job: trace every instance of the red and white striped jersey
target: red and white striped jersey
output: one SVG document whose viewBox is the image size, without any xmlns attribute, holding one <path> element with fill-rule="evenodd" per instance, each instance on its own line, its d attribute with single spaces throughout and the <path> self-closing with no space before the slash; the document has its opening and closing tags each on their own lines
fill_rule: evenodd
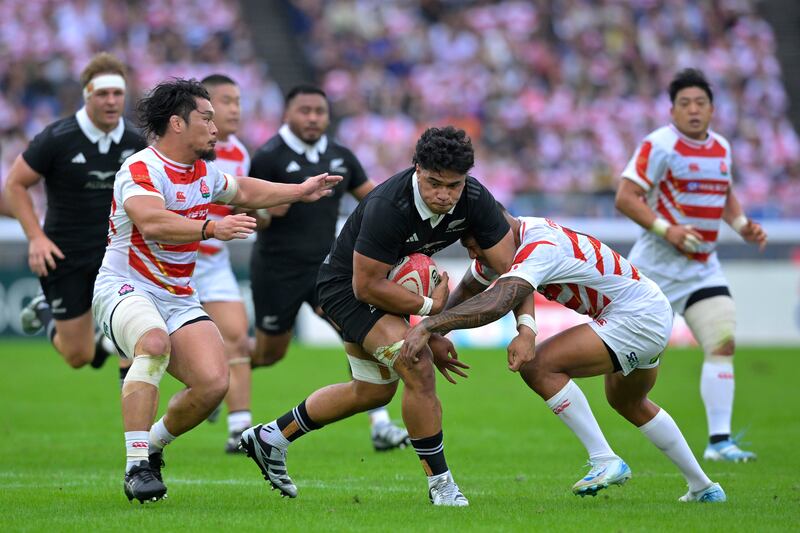
<svg viewBox="0 0 800 533">
<path fill-rule="evenodd" d="M 665 299 L 658 287 L 626 259 L 609 247 L 593 237 L 573 231 L 545 218 L 520 217 L 520 244 L 510 270 L 500 277 L 518 277 L 524 279 L 548 299 L 596 319 L 612 306 L 617 312 L 634 313 L 648 313 L 656 299 Z M 484 280 L 490 281 L 485 267 L 473 267 L 473 273 L 482 271 Z"/>
<path fill-rule="evenodd" d="M 221 171 L 232 176 L 247 176 L 250 168 L 250 156 L 245 146 L 234 135 L 230 135 L 227 141 L 217 141 L 215 148 L 216 156 L 214 163 Z M 215 239 L 208 239 L 200 244 L 198 261 L 204 261 L 207 257 L 221 254 L 225 256 L 217 258 L 221 261 L 227 261 L 227 249 L 222 241 Z M 208 218 L 212 220 L 218 220 L 233 213 L 233 207 L 226 205 L 213 204 L 209 207 Z"/>
<path fill-rule="evenodd" d="M 146 240 L 127 214 L 123 206 L 129 198 L 142 195 L 152 195 L 163 199 L 166 209 L 191 219 L 205 220 L 212 202 L 229 202 L 235 189 L 229 182 L 235 178 L 222 172 L 212 163 L 199 160 L 192 165 L 186 165 L 170 160 L 151 146 L 127 159 L 116 175 L 109 225 L 108 244 L 98 278 L 105 275 L 120 276 L 146 285 L 152 289 L 179 296 L 188 296 L 194 293 L 190 280 L 195 267 L 199 241 L 185 244 L 169 244 Z"/>
<path fill-rule="evenodd" d="M 647 203 L 657 214 L 673 224 L 691 225 L 704 238 L 697 253 L 682 254 L 662 238 L 646 231 L 640 238 L 629 257 L 645 270 L 656 270 L 683 277 L 692 263 L 716 262 L 715 250 L 722 215 L 731 183 L 732 159 L 730 145 L 725 138 L 710 130 L 707 140 L 701 142 L 685 137 L 673 124 L 654 131 L 645 138 L 622 173 L 622 177 L 639 185 L 647 191 Z"/>
</svg>

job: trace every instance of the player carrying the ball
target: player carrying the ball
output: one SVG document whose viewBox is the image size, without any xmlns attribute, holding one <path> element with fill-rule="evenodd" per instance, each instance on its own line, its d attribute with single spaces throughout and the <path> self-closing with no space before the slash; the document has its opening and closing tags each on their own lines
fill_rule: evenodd
<svg viewBox="0 0 800 533">
<path fill-rule="evenodd" d="M 399 346 L 408 328 L 407 315 L 432 315 L 444 309 L 449 296 L 446 273 L 430 298 L 415 294 L 386 278 L 393 265 L 403 257 L 416 252 L 431 255 L 453 243 L 469 231 L 484 250 L 486 264 L 505 272 L 510 266 L 514 251 L 514 238 L 491 193 L 473 177 L 466 175 L 474 162 L 473 146 L 463 130 L 448 127 L 427 129 L 418 140 L 413 160 L 414 166 L 395 175 L 369 193 L 350 216 L 320 270 L 318 281 L 319 301 L 324 312 L 341 330 L 353 377 L 351 381 L 328 386 L 312 393 L 306 400 L 273 421 L 246 430 L 241 443 L 269 483 L 287 497 L 295 497 L 298 490 L 286 471 L 286 450 L 291 443 L 312 430 L 389 402 L 396 392 L 399 378 L 404 382 L 402 409 L 404 422 L 428 478 L 429 496 L 433 505 L 466 506 L 468 502 L 454 482 L 444 456 L 440 404 L 435 391 L 434 363 L 451 382 L 450 371 L 460 374 L 466 366 L 458 360 L 451 342 L 439 335 L 431 337 L 420 349 L 419 362 L 395 364 Z"/>
<path fill-rule="evenodd" d="M 514 234 L 517 251 L 510 270 L 500 276 L 486 268 L 486 252 L 477 240 L 468 235 L 461 239 L 474 263 L 454 294 L 478 295 L 436 316 L 425 318 L 407 333 L 397 364 L 414 367 L 431 334 L 443 335 L 455 329 L 478 327 L 497 320 L 530 298 L 534 290 L 571 309 L 594 318 L 593 322 L 575 326 L 548 339 L 536 346 L 537 327 L 533 315 L 517 315 L 518 333 L 507 348 L 509 369 L 520 374 L 526 384 L 544 399 L 549 407 L 579 438 L 587 450 L 591 467 L 587 475 L 572 486 L 576 495 L 593 495 L 612 484 L 621 485 L 631 477 L 631 469 L 610 447 L 596 421 L 585 396 L 571 378 L 605 375 L 605 388 L 609 404 L 635 426 L 679 468 L 689 485 L 689 491 L 679 501 L 721 502 L 726 500 L 725 492 L 703 472 L 677 425 L 667 412 L 648 399 L 647 395 L 655 383 L 660 355 L 667 345 L 672 326 L 672 311 L 668 300 L 656 285 L 616 252 L 593 237 L 575 232 L 545 218 L 514 218 L 505 213 Z M 495 285 L 481 293 L 495 279 Z"/>
</svg>

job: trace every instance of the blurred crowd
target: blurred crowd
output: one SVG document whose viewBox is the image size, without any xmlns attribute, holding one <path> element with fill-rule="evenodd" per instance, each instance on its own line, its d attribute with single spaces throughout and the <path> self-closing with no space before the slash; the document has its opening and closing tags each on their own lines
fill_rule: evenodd
<svg viewBox="0 0 800 533">
<path fill-rule="evenodd" d="M 215 72 L 225 73 L 241 84 L 243 95 L 241 138 L 251 147 L 259 146 L 280 127 L 283 103 L 281 92 L 254 51 L 249 28 L 237 0 L 130 0 L 123 2 L 108 2 L 100 0 L 1 0 L 0 5 L 0 144 L 3 175 L 12 161 L 25 147 L 28 140 L 55 119 L 75 112 L 82 104 L 81 88 L 77 80 L 80 72 L 94 53 L 104 50 L 113 53 L 130 67 L 126 116 L 132 116 L 131 108 L 140 96 L 160 81 L 171 76 L 200 78 Z"/>
<path fill-rule="evenodd" d="M 774 32 L 746 0 L 547 0 L 473 1 L 421 0 L 292 0 L 295 25 L 339 117 L 337 136 L 356 151 L 373 178 L 380 181 L 408 163 L 416 135 L 423 126 L 455 122 L 470 131 L 478 150 L 476 175 L 482 178 L 501 201 L 546 206 L 569 215 L 613 215 L 613 193 L 617 178 L 642 136 L 668 122 L 670 103 L 665 89 L 674 73 L 687 65 L 702 68 L 714 86 L 716 113 L 711 127 L 732 141 L 738 192 L 750 214 L 767 217 L 800 216 L 800 145 L 796 131 L 786 117 L 788 102 L 775 52 Z"/>
<path fill-rule="evenodd" d="M 288 0 L 295 31 L 332 102 L 338 140 L 353 148 L 374 180 L 382 181 L 409 164 L 415 140 L 424 126 L 452 123 L 469 130 L 478 152 L 475 172 L 501 200 L 522 209 L 546 209 L 566 215 L 614 215 L 613 192 L 619 174 L 642 136 L 669 121 L 666 87 L 673 73 L 687 65 L 703 68 L 715 88 L 716 115 L 712 127 L 732 141 L 738 190 L 750 214 L 765 217 L 800 217 L 800 140 L 786 117 L 788 101 L 776 55 L 773 31 L 746 0 Z M 128 106 L 160 80 L 170 76 L 199 77 L 222 71 L 240 82 L 243 95 L 242 140 L 255 149 L 279 128 L 283 96 L 253 47 L 246 16 L 237 0 L 159 0 L 115 2 L 96 0 L 3 0 L 0 4 L 0 144 L 3 174 L 30 137 L 56 118 L 73 112 L 82 105 L 77 75 L 94 52 L 111 51 L 131 66 Z"/>
</svg>

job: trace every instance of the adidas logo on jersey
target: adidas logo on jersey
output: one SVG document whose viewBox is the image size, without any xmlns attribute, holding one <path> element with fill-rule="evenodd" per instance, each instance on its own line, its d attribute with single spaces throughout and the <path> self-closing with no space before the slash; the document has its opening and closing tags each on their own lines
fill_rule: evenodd
<svg viewBox="0 0 800 533">
<path fill-rule="evenodd" d="M 419 242 L 419 239 L 415 232 L 414 234 L 413 234 L 405 241 L 408 243 L 415 242 Z"/>
<path fill-rule="evenodd" d="M 84 164 L 87 162 L 85 157 L 83 153 L 79 152 L 78 154 L 74 156 L 71 160 L 71 163 L 80 164 Z"/>
<path fill-rule="evenodd" d="M 301 168 L 299 164 L 295 161 L 291 161 L 287 166 L 285 170 L 287 173 L 294 172 L 301 170 Z"/>
</svg>

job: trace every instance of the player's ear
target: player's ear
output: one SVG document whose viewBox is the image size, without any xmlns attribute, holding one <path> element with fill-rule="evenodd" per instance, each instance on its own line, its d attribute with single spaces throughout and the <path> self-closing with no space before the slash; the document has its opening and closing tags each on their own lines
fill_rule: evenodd
<svg viewBox="0 0 800 533">
<path fill-rule="evenodd" d="M 181 133 L 183 129 L 184 125 L 184 121 L 180 116 L 176 115 L 171 115 L 169 119 L 169 124 L 172 129 L 177 133 Z"/>
</svg>

